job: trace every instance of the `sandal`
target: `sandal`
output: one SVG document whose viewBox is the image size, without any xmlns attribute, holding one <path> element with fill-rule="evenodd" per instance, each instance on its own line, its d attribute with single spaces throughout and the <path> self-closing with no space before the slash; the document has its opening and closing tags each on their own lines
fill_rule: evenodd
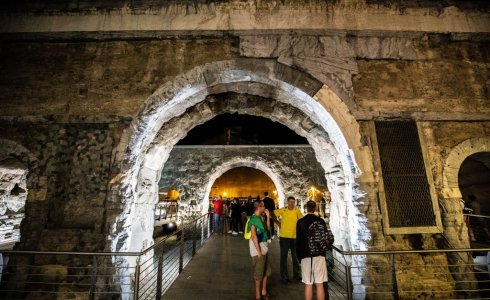
<svg viewBox="0 0 490 300">
<path fill-rule="evenodd" d="M 272 298 L 272 295 L 268 293 L 264 294 L 262 294 L 261 299 L 264 300 L 268 300 Z"/>
</svg>

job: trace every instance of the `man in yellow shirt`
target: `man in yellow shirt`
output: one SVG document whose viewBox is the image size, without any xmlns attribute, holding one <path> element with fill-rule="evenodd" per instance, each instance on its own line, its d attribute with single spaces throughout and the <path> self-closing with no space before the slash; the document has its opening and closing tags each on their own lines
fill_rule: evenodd
<svg viewBox="0 0 490 300">
<path fill-rule="evenodd" d="M 280 268 L 281 278 L 284 283 L 290 283 L 287 265 L 288 250 L 291 252 L 293 267 L 293 275 L 295 280 L 301 281 L 300 269 L 298 260 L 296 254 L 296 227 L 297 221 L 303 217 L 303 215 L 300 210 L 296 206 L 296 201 L 294 197 L 290 196 L 287 200 L 287 207 L 282 208 L 271 212 L 272 217 L 280 229 L 279 241 L 280 243 Z"/>
</svg>

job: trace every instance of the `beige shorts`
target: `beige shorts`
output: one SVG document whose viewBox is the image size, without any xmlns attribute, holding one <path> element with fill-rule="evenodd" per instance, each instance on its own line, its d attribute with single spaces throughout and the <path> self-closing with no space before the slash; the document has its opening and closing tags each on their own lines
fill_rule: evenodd
<svg viewBox="0 0 490 300">
<path fill-rule="evenodd" d="M 262 280 L 264 276 L 270 277 L 271 273 L 271 266 L 268 254 L 264 254 L 266 255 L 262 255 L 260 258 L 257 256 L 253 256 L 252 259 L 254 270 L 254 279 L 257 280 Z"/>
<path fill-rule="evenodd" d="M 304 258 L 301 260 L 302 282 L 306 284 L 313 284 L 327 282 L 328 278 L 326 260 L 324 256 L 319 256 L 311 258 Z"/>
</svg>

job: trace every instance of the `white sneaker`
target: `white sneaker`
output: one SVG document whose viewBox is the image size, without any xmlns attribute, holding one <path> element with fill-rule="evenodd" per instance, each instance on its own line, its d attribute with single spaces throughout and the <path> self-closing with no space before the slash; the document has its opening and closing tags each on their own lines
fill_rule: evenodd
<svg viewBox="0 0 490 300">
<path fill-rule="evenodd" d="M 232 233 L 231 229 L 230 231 L 229 229 L 228 233 Z"/>
<path fill-rule="evenodd" d="M 232 232 L 233 235 L 237 235 L 238 233 L 235 231 Z"/>
<path fill-rule="evenodd" d="M 243 231 L 239 231 L 239 234 L 243 234 Z"/>
</svg>

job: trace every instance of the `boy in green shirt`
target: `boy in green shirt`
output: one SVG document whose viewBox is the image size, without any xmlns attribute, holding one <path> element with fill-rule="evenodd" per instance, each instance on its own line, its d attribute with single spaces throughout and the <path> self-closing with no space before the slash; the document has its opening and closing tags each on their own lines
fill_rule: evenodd
<svg viewBox="0 0 490 300">
<path fill-rule="evenodd" d="M 256 204 L 254 214 L 250 217 L 247 228 L 245 228 L 246 232 L 251 232 L 251 237 L 249 241 L 249 246 L 254 268 L 255 289 L 256 299 L 259 300 L 266 300 L 270 298 L 270 295 L 267 291 L 267 279 L 271 274 L 271 269 L 270 260 L 268 256 L 268 252 L 267 241 L 268 237 L 267 233 L 270 229 L 270 213 L 265 207 L 263 201 L 257 201 Z M 266 216 L 266 220 L 264 221 L 261 216 L 264 212 Z M 260 287 L 262 281 L 262 289 Z"/>
</svg>

